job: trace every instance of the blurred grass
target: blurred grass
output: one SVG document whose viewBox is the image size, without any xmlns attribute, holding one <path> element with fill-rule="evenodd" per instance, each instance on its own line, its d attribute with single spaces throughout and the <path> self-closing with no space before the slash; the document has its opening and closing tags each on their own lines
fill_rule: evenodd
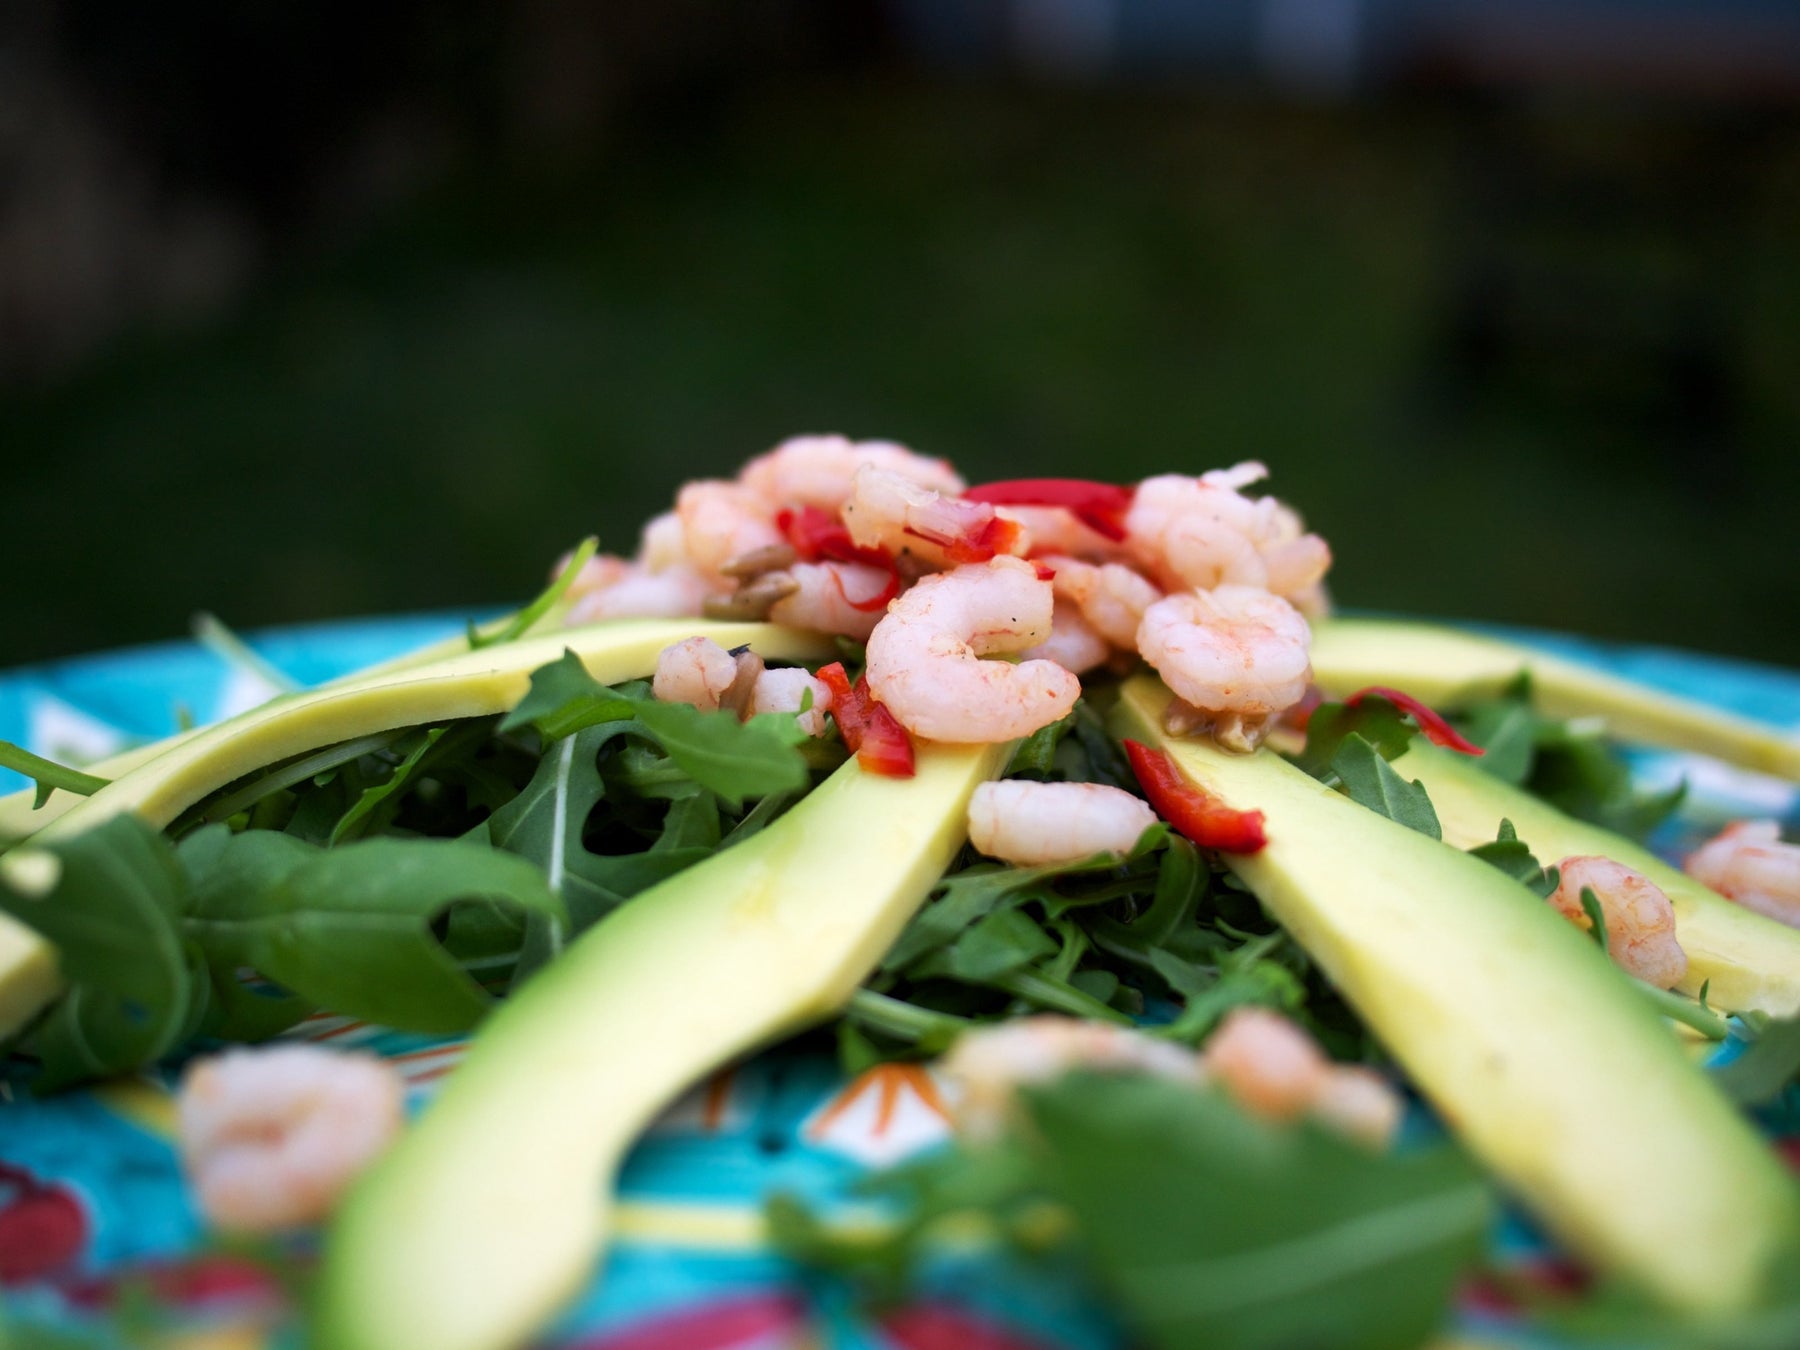
<svg viewBox="0 0 1800 1350">
<path fill-rule="evenodd" d="M 1793 516 L 1800 494 L 1800 158 L 1790 138 L 1759 146 L 1721 224 L 1701 179 L 1688 213 L 1622 228 L 1549 211 L 1489 227 L 1465 113 L 1429 103 L 1345 110 L 890 84 L 767 89 L 695 124 L 628 127 L 587 175 L 476 172 L 331 251 L 292 261 L 227 322 L 187 334 L 142 334 L 56 387 L 0 395 L 0 445 L 7 445 L 3 665 L 178 634 L 201 607 L 240 627 L 512 600 L 535 589 L 553 557 L 589 530 L 620 551 L 683 478 L 728 469 L 786 434 L 814 429 L 896 438 L 954 459 L 972 477 L 1061 472 L 1120 479 L 1257 458 L 1336 549 L 1335 592 L 1348 605 L 1522 623 L 1800 664 Z M 1637 294 L 1705 296 L 1708 340 L 1725 358 L 1724 416 L 1694 423 L 1664 398 L 1661 355 L 1686 318 L 1607 311 Z M 1462 282 L 1496 257 L 1511 273 L 1546 268 L 1498 362 L 1469 364 L 1456 336 Z M 1558 289 L 1568 275 L 1599 278 L 1594 298 Z"/>
</svg>

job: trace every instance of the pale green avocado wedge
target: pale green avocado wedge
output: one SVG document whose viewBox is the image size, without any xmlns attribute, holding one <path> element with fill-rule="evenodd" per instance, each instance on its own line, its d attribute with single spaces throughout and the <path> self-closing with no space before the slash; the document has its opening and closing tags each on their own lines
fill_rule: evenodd
<svg viewBox="0 0 1800 1350">
<path fill-rule="evenodd" d="M 80 795 L 66 790 L 52 791 L 41 805 L 37 803 L 35 787 L 0 796 L 0 845 L 22 839 L 44 828 L 86 799 Z M 425 665 L 470 651 L 467 634 L 458 634 L 327 682 L 319 688 L 331 688 Z M 139 768 L 173 748 L 203 733 L 206 728 L 194 728 L 151 743 L 137 746 L 80 767 L 98 777 L 116 779 Z M 563 603 L 550 608 L 519 636 L 525 638 L 553 631 L 560 625 L 568 606 Z M 477 634 L 490 637 L 503 630 L 513 616 L 507 616 L 476 627 Z"/>
<path fill-rule="evenodd" d="M 589 931 L 491 1017 L 443 1091 L 395 1148 L 353 1190 L 327 1232 L 317 1322 L 320 1350 L 497 1350 L 526 1342 L 591 1275 L 607 1238 L 613 1174 L 622 1155 L 656 1113 L 710 1068 L 840 1009 L 929 892 L 964 841 L 970 793 L 1004 767 L 1009 746 L 921 746 L 911 780 L 865 774 L 852 759 L 773 827 L 639 896 Z"/>
<path fill-rule="evenodd" d="M 1543 713 L 1558 717 L 1602 715 L 1614 737 L 1675 749 L 1697 751 L 1749 769 L 1800 781 L 1800 739 L 1790 732 L 1727 713 L 1521 645 L 1433 625 L 1401 621 L 1335 618 L 1313 624 L 1312 662 L 1315 681 L 1328 696 L 1341 697 L 1369 685 L 1390 685 L 1432 704 L 1453 705 L 1459 700 L 1498 693 L 1524 670 L 1530 671 L 1535 704 Z"/>
<path fill-rule="evenodd" d="M 304 693 L 284 696 L 191 736 L 73 806 L 32 838 L 65 838 L 125 811 L 134 811 L 158 827 L 167 825 L 189 806 L 244 775 L 293 756 L 372 733 L 508 711 L 527 692 L 530 673 L 572 650 L 597 680 L 608 683 L 650 675 L 662 648 L 691 635 L 706 635 L 728 648 L 746 644 L 769 660 L 823 659 L 836 653 L 832 638 L 773 625 L 684 619 L 615 620 L 465 652 L 428 663 L 386 669 Z"/>
<path fill-rule="evenodd" d="M 1414 745 L 1393 764 L 1405 779 L 1422 781 L 1435 807 L 1446 842 L 1465 849 L 1494 839 L 1502 819 L 1510 820 L 1519 837 L 1545 867 L 1573 855 L 1603 855 L 1642 873 L 1667 894 L 1676 913 L 1677 937 L 1688 957 L 1688 975 L 1677 988 L 1693 996 L 1707 983 L 1709 1003 L 1730 1012 L 1764 1012 L 1784 1019 L 1800 1015 L 1800 932 L 1729 901 L 1635 843 L 1598 826 L 1572 818 L 1534 796 L 1482 772 L 1473 759 L 1435 748 L 1415 737 Z"/>
<path fill-rule="evenodd" d="M 1227 855 L 1225 861 L 1315 960 L 1464 1144 L 1577 1254 L 1676 1309 L 1698 1314 L 1739 1312 L 1758 1303 L 1774 1268 L 1800 1251 L 1800 1194 L 1766 1145 L 1689 1059 L 1665 1025 L 1587 937 L 1499 869 L 1378 815 L 1327 788 L 1269 751 L 1233 756 L 1206 740 L 1171 738 L 1160 728 L 1169 693 L 1153 678 L 1128 681 L 1114 715 L 1119 732 L 1168 750 L 1189 780 L 1233 807 L 1262 810 L 1269 844 L 1255 855 Z"/>
<path fill-rule="evenodd" d="M 730 648 L 744 644 L 771 661 L 821 659 L 836 653 L 832 639 L 772 625 L 681 619 L 611 621 L 418 662 L 391 663 L 357 677 L 306 693 L 285 696 L 189 736 L 65 811 L 32 838 L 67 838 L 125 811 L 135 811 L 157 827 L 167 826 L 182 810 L 242 776 L 289 757 L 380 731 L 503 712 L 513 707 L 528 689 L 531 672 L 573 650 L 593 676 L 606 684 L 649 675 L 658 654 L 668 644 L 701 633 Z M 35 935 L 18 935 L 0 922 L 0 1038 L 11 1035 L 60 991 L 53 954 Z"/>
</svg>

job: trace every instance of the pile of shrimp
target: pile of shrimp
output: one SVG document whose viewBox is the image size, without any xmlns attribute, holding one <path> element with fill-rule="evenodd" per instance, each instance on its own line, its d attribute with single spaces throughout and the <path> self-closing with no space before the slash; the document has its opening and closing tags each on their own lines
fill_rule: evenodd
<svg viewBox="0 0 1800 1350">
<path fill-rule="evenodd" d="M 959 744 L 1004 741 L 1027 735 L 1069 713 L 1087 671 L 1145 660 L 1178 696 L 1177 715 L 1230 748 L 1249 751 L 1306 692 L 1311 678 L 1309 617 L 1325 612 L 1329 548 L 1288 505 L 1243 491 L 1267 476 L 1262 464 L 1246 463 L 1197 475 L 1160 475 L 1127 489 L 1089 484 L 1119 505 L 1109 517 L 1072 505 L 1004 504 L 1005 492 L 973 492 L 949 464 L 891 442 L 802 435 L 748 461 L 736 478 L 693 481 L 679 490 L 673 510 L 647 523 L 635 558 L 597 557 L 585 564 L 572 587 L 569 623 L 633 616 L 759 619 L 865 642 L 869 693 L 913 736 Z M 667 696 L 719 707 L 724 652 L 672 654 L 658 681 Z M 733 687 L 738 704 L 759 698 L 755 678 Z M 797 683 L 770 706 L 800 706 Z M 813 690 L 812 708 L 828 709 L 824 692 Z"/>
</svg>

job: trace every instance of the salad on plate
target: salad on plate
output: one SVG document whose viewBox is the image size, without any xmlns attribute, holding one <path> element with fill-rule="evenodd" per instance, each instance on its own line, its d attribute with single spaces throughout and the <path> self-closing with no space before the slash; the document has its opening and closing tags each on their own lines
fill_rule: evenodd
<svg viewBox="0 0 1800 1350">
<path fill-rule="evenodd" d="M 626 559 L 575 549 L 519 612 L 84 766 L 5 744 L 0 763 L 35 782 L 0 802 L 0 1035 L 7 1037 L 0 1168 L 34 1219 L 0 1227 L 7 1330 L 97 1346 L 181 1333 L 182 1310 L 130 1271 L 155 1244 L 119 1210 L 106 1245 L 74 1239 L 121 1201 L 70 1194 L 51 1221 L 32 1151 L 97 1108 L 160 1130 L 192 1244 L 279 1287 L 252 1320 L 268 1344 L 396 1348 L 794 1343 L 827 1323 L 844 1344 L 1046 1346 L 1787 1345 L 1800 1342 L 1800 1197 L 1777 1148 L 1800 1051 L 1800 851 L 1771 819 L 1710 819 L 1620 746 L 1674 749 L 1750 785 L 1800 782 L 1794 735 L 1530 644 L 1433 625 L 1332 615 L 1329 547 L 1249 464 L 1122 485 L 1059 478 L 967 484 L 948 463 L 891 443 L 807 435 L 751 459 L 734 479 L 687 483 Z M 687 1112 L 716 1133 L 732 1112 L 734 1074 L 771 1100 L 807 1081 L 805 1109 L 760 1117 L 740 1166 L 747 1208 L 634 1199 L 657 1142 Z M 697 1318 L 698 1289 L 629 1259 L 646 1232 L 681 1251 L 755 1250 L 762 1311 Z M 217 627 L 208 641 L 274 690 L 280 674 Z M 607 1299 L 657 1287 L 657 1319 L 624 1325 Z M 784 1162 L 841 1135 L 854 1167 Z"/>
</svg>

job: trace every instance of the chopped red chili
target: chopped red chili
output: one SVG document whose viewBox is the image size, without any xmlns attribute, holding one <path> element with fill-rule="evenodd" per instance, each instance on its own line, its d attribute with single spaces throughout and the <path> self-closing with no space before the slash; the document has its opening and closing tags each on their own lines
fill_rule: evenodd
<svg viewBox="0 0 1800 1350">
<path fill-rule="evenodd" d="M 914 752 L 910 737 L 889 711 L 871 695 L 865 675 L 852 686 L 840 661 L 819 668 L 816 675 L 832 693 L 831 710 L 846 744 L 856 754 L 859 764 L 867 771 L 889 776 L 912 777 L 915 771 Z"/>
<path fill-rule="evenodd" d="M 1090 529 L 1115 542 L 1125 539 L 1124 519 L 1133 501 L 1133 490 L 1122 486 L 1089 480 L 1061 478 L 1040 478 L 996 481 L 971 487 L 963 494 L 965 499 L 997 505 L 1052 506 L 1065 508 Z"/>
<path fill-rule="evenodd" d="M 1254 853 L 1265 847 L 1264 814 L 1259 810 L 1241 811 L 1227 806 L 1186 780 L 1169 754 L 1129 739 L 1123 742 L 1133 772 L 1155 811 L 1177 831 L 1201 847 L 1236 853 Z"/>
<path fill-rule="evenodd" d="M 1477 756 L 1484 754 L 1484 749 L 1463 737 L 1438 713 L 1420 700 L 1399 690 L 1382 686 L 1369 686 L 1350 695 L 1343 700 L 1346 706 L 1355 707 L 1366 697 L 1374 696 L 1382 698 L 1413 717 L 1422 732 L 1433 744 L 1462 753 Z"/>
</svg>

